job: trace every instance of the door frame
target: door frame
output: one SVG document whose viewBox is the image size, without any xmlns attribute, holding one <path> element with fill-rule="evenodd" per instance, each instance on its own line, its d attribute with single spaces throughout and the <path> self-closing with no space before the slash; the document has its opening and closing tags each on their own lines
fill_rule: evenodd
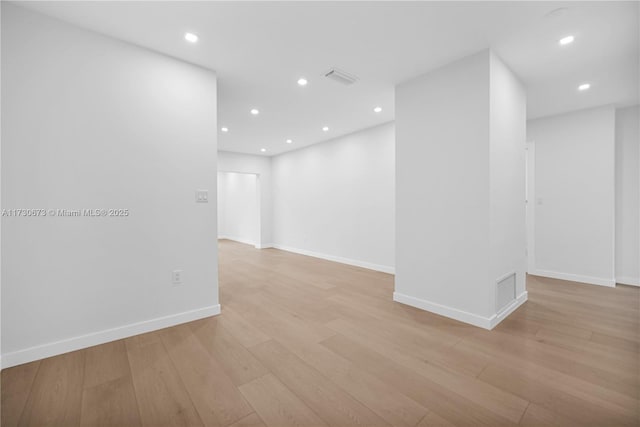
<svg viewBox="0 0 640 427">
<path fill-rule="evenodd" d="M 526 243 L 527 265 L 527 273 L 531 274 L 535 274 L 536 269 L 535 264 L 535 207 L 536 203 L 535 180 L 535 144 L 533 140 L 528 140 L 525 144 L 525 204 L 526 210 L 525 214 L 526 218 Z"/>
</svg>

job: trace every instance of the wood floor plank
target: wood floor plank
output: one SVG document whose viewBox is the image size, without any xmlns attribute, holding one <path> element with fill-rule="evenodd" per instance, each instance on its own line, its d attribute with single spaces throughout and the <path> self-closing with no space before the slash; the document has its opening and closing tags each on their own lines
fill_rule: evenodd
<svg viewBox="0 0 640 427">
<path fill-rule="evenodd" d="M 231 427 L 266 427 L 266 426 L 260 417 L 256 413 L 252 413 L 233 424 Z"/>
<path fill-rule="evenodd" d="M 40 361 L 33 362 L 2 370 L 1 375 L 1 380 L 2 396 L 1 394 L 2 409 L 0 425 L 7 427 L 13 427 L 18 425 L 19 420 L 29 396 L 30 391 L 40 364 Z"/>
<path fill-rule="evenodd" d="M 124 377 L 130 376 L 130 369 L 124 340 L 118 340 L 98 346 L 91 347 L 86 349 L 84 383 L 84 388 L 89 388 Z"/>
<path fill-rule="evenodd" d="M 321 419 L 300 399 L 285 386 L 272 374 L 268 374 L 241 386 L 239 388 L 242 393 L 256 411 L 265 424 L 270 427 L 301 427 L 326 426 L 327 424 Z"/>
<path fill-rule="evenodd" d="M 374 334 L 375 338 L 369 337 L 368 339 L 378 339 L 391 342 L 401 347 L 404 351 L 430 363 L 458 373 L 462 372 L 475 378 L 491 360 L 483 354 L 469 353 L 454 347 L 461 338 L 456 334 L 452 334 L 440 331 L 435 333 L 421 325 L 412 324 L 408 325 L 403 322 L 395 322 L 387 319 L 381 320 L 372 315 L 359 312 L 345 304 L 336 309 L 341 314 L 340 319 L 336 319 L 337 323 L 346 320 L 365 334 Z"/>
<path fill-rule="evenodd" d="M 550 384 L 551 378 L 538 376 L 534 370 L 519 370 L 503 364 L 488 366 L 479 378 L 498 387 L 508 390 L 532 402 L 558 413 L 567 418 L 572 419 L 577 423 L 599 423 L 599 425 L 607 425 L 630 426 L 636 424 L 637 420 L 634 408 L 623 408 L 605 401 L 579 389 L 579 384 L 558 382 L 554 385 Z"/>
<path fill-rule="evenodd" d="M 210 426 L 218 425 L 225 426 L 231 424 L 252 413 L 252 409 L 242 396 L 221 364 L 208 353 L 191 331 L 188 325 L 180 325 L 163 330 L 159 333 L 172 361 L 178 372 L 197 411 L 205 425 Z"/>
<path fill-rule="evenodd" d="M 427 413 L 427 409 L 376 377 L 366 372 L 350 361 L 343 358 L 320 344 L 295 341 L 287 341 L 282 344 L 293 353 L 308 364 L 316 369 L 348 393 L 361 402 L 390 424 L 396 426 L 413 427 Z"/>
<path fill-rule="evenodd" d="M 159 337 L 158 333 L 151 333 L 128 338 L 125 343 L 132 373 L 134 387 L 142 423 L 146 426 L 173 426 L 177 427 L 190 426 L 202 426 L 203 424 L 190 398 Z"/>
<path fill-rule="evenodd" d="M 568 336 L 543 328 L 536 333 L 535 340 L 544 343 L 575 352 L 589 355 L 592 360 L 596 360 L 607 365 L 614 365 L 618 366 L 627 372 L 633 372 L 638 371 L 640 363 L 637 353 L 625 350 L 611 351 L 611 347 L 600 344 L 590 339 L 582 339 Z"/>
<path fill-rule="evenodd" d="M 389 424 L 340 388 L 334 383 L 322 375 L 315 369 L 304 362 L 276 341 L 270 341 L 251 348 L 252 352 L 273 372 L 276 377 L 299 397 L 313 410 L 330 425 L 339 426 L 388 426 Z"/>
<path fill-rule="evenodd" d="M 446 370 L 414 357 L 400 346 L 396 345 L 390 341 L 378 339 L 376 335 L 361 327 L 357 327 L 341 319 L 326 324 L 349 339 L 353 342 L 366 348 L 374 349 L 387 358 L 421 375 L 430 381 L 443 387 L 453 390 L 459 395 L 482 406 L 503 417 L 517 423 L 526 409 L 528 402 L 516 396 L 497 387 L 489 386 L 483 382 L 468 376 Z"/>
<path fill-rule="evenodd" d="M 98 385 L 84 389 L 82 401 L 81 424 L 82 427 L 135 427 L 142 426 L 131 376 L 120 377 L 108 382 L 102 382 Z"/>
<path fill-rule="evenodd" d="M 594 331 L 590 339 L 596 343 L 602 344 L 610 347 L 632 352 L 637 354 L 640 350 L 640 343 L 622 338 L 610 335 L 596 331 Z"/>
<path fill-rule="evenodd" d="M 248 347 L 270 340 L 272 338 L 261 332 L 258 328 L 257 328 L 234 311 L 232 308 L 226 306 L 222 308 L 223 315 L 219 316 L 218 322 L 230 332 L 243 346 Z"/>
<path fill-rule="evenodd" d="M 219 274 L 221 315 L 3 370 L 1 420 L 3 427 L 21 425 L 74 427 L 80 425 L 265 427 L 344 425 L 391 425 L 400 427 L 455 426 L 640 426 L 640 288 L 627 286 L 608 288 L 527 275 L 529 300 L 491 331 L 485 330 L 393 301 L 394 279 L 392 275 L 273 249 L 258 250 L 249 245 L 219 241 Z"/>
<path fill-rule="evenodd" d="M 523 427 L 538 427 L 542 426 L 561 427 L 577 427 L 602 426 L 598 423 L 602 420 L 590 419 L 585 419 L 580 422 L 552 411 L 534 403 L 531 403 L 527 409 L 520 424 Z"/>
<path fill-rule="evenodd" d="M 429 412 L 415 427 L 455 427 L 455 425 L 449 422 L 445 419 L 441 417 L 434 412 Z"/>
<path fill-rule="evenodd" d="M 630 394 L 630 388 L 638 387 L 636 378 L 630 376 L 628 371 L 618 366 L 611 366 L 604 363 L 598 363 L 598 359 L 593 359 L 583 352 L 572 352 L 556 346 L 550 346 L 535 340 L 525 340 L 518 337 L 493 332 L 478 331 L 477 334 L 464 340 L 458 345 L 473 351 L 484 352 L 497 359 L 515 366 L 520 365 L 539 375 L 544 375 L 552 380 L 556 378 L 570 378 L 575 382 L 581 381 L 582 385 L 581 390 L 588 389 L 598 390 L 601 394 L 603 389 L 609 390 L 605 394 L 613 398 L 621 394 Z M 628 400 L 629 396 L 624 397 L 620 395 L 619 400 Z"/>
<path fill-rule="evenodd" d="M 36 376 L 31 387 L 31 391 L 18 425 L 43 427 L 48 426 L 78 426 L 80 422 L 83 377 L 85 352 L 81 350 L 42 360 Z"/>
<path fill-rule="evenodd" d="M 218 317 L 202 319 L 201 321 L 193 322 L 190 326 L 195 336 L 209 353 L 213 357 L 222 365 L 226 372 L 236 385 L 240 385 L 265 375 L 268 371 L 236 338 L 221 325 Z"/>
<path fill-rule="evenodd" d="M 434 412 L 453 424 L 495 426 L 517 425 L 517 423 L 499 415 L 478 404 L 466 399 L 450 389 L 440 385 L 405 367 L 350 339 L 338 334 L 321 343 L 333 351 L 357 363 L 364 369 L 395 387 L 403 393 Z"/>
<path fill-rule="evenodd" d="M 333 331 L 323 325 L 309 322 L 302 322 L 297 318 L 293 316 L 275 309 L 250 301 L 243 301 L 240 305 L 232 304 L 235 310 L 242 312 L 242 317 L 253 324 L 268 335 L 267 331 L 284 335 L 290 338 L 305 341 L 319 342 L 333 335 Z"/>
</svg>

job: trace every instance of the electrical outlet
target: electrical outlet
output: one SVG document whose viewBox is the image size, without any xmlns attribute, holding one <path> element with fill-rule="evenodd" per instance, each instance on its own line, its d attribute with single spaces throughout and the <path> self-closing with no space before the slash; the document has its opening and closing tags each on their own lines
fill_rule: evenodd
<svg viewBox="0 0 640 427">
<path fill-rule="evenodd" d="M 172 273 L 172 284 L 175 285 L 181 285 L 183 282 L 183 271 L 181 270 L 174 270 Z"/>
<path fill-rule="evenodd" d="M 208 203 L 208 190 L 196 190 L 196 202 L 199 203 Z"/>
</svg>

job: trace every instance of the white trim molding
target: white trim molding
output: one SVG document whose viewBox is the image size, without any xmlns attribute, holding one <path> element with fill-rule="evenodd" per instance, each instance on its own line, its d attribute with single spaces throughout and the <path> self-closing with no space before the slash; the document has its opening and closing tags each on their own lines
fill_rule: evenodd
<svg viewBox="0 0 640 427">
<path fill-rule="evenodd" d="M 244 244 L 252 245 L 253 246 L 257 249 L 264 249 L 273 247 L 274 246 L 270 243 L 263 244 L 259 243 L 255 243 L 255 242 L 247 239 L 231 237 L 227 236 L 220 236 L 219 235 L 218 240 L 228 240 Z"/>
<path fill-rule="evenodd" d="M 608 287 L 615 287 L 616 280 L 612 278 L 604 278 L 565 273 L 543 270 L 539 270 L 537 269 L 532 272 L 528 273 L 533 275 L 557 279 L 577 282 Z"/>
<path fill-rule="evenodd" d="M 220 314 L 221 310 L 220 305 L 215 305 L 139 322 L 114 328 L 44 344 L 8 353 L 2 355 L 2 369 L 57 355 L 141 334 Z"/>
<path fill-rule="evenodd" d="M 327 260 L 340 263 L 377 271 L 390 274 L 395 274 L 395 267 L 371 263 L 369 262 L 335 256 L 291 247 L 278 244 L 272 244 L 272 247 L 281 250 L 285 251 Z"/>
<path fill-rule="evenodd" d="M 510 304 L 506 307 L 500 312 L 490 318 L 490 329 L 492 329 L 496 326 L 502 321 L 528 300 L 528 292 L 524 291 Z"/>
<path fill-rule="evenodd" d="M 636 278 L 624 276 L 619 276 L 617 277 L 616 278 L 616 283 L 619 284 L 633 286 L 639 286 L 640 288 L 640 278 L 636 277 Z"/>
<path fill-rule="evenodd" d="M 241 238 L 234 237 L 230 236 L 218 236 L 218 240 L 229 240 L 240 243 L 251 245 L 256 247 L 256 248 L 260 245 L 253 240 L 252 240 Z"/>
<path fill-rule="evenodd" d="M 256 244 L 255 247 L 257 249 L 263 249 L 272 248 L 273 246 L 273 244 L 271 243 L 266 243 L 264 244 Z"/>
<path fill-rule="evenodd" d="M 397 302 L 424 310 L 456 320 L 489 330 L 493 328 L 524 303 L 528 298 L 528 293 L 525 291 L 520 295 L 508 306 L 502 311 L 489 317 L 485 317 L 447 306 L 435 303 L 396 292 L 393 293 L 393 300 Z"/>
</svg>

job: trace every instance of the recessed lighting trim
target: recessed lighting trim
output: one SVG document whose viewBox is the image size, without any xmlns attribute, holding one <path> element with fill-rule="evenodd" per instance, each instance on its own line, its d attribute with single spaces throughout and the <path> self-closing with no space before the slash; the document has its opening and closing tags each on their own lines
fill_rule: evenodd
<svg viewBox="0 0 640 427">
<path fill-rule="evenodd" d="M 569 35 L 560 39 L 558 43 L 561 45 L 567 45 L 572 43 L 573 41 L 574 43 L 575 38 L 573 35 Z"/>
<path fill-rule="evenodd" d="M 286 139 L 286 142 L 287 144 L 291 144 L 293 142 L 292 139 Z"/>
<path fill-rule="evenodd" d="M 230 130 L 226 127 L 221 127 L 221 131 L 226 133 L 227 132 Z"/>
<path fill-rule="evenodd" d="M 260 113 L 258 109 L 254 108 L 250 110 L 250 113 L 253 115 L 258 115 Z"/>
<path fill-rule="evenodd" d="M 324 126 L 322 129 L 322 131 L 326 132 L 329 131 L 329 127 L 328 126 Z"/>
<path fill-rule="evenodd" d="M 297 80 L 298 85 L 303 86 L 307 85 L 308 82 L 306 78 L 302 77 Z"/>
<path fill-rule="evenodd" d="M 191 43 L 195 43 L 198 42 L 199 37 L 195 34 L 187 32 L 184 36 L 185 40 L 186 40 Z"/>
<path fill-rule="evenodd" d="M 578 90 L 581 91 L 585 91 L 589 89 L 590 89 L 591 85 L 590 83 L 583 83 L 578 86 Z"/>
<path fill-rule="evenodd" d="M 260 151 L 262 152 L 266 152 L 267 151 L 266 148 L 261 148 Z"/>
<path fill-rule="evenodd" d="M 382 110 L 382 108 L 378 106 L 376 107 L 372 110 L 376 113 L 380 113 Z"/>
</svg>

